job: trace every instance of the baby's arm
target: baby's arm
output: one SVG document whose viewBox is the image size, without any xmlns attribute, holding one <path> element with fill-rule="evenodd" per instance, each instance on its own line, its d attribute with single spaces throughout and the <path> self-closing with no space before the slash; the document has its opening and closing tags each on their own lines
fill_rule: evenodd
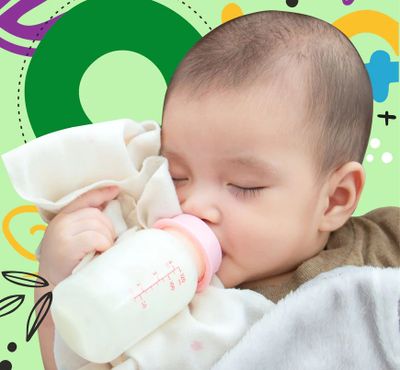
<svg viewBox="0 0 400 370">
<path fill-rule="evenodd" d="M 115 231 L 109 218 L 100 211 L 106 203 L 116 197 L 119 191 L 117 187 L 97 189 L 85 193 L 63 209 L 49 223 L 40 246 L 39 274 L 49 282 L 49 287 L 35 289 L 35 302 L 45 293 L 54 289 L 57 284 L 69 276 L 84 256 L 92 251 L 103 252 L 112 246 L 116 237 Z M 44 367 L 48 370 L 56 370 L 53 348 L 54 348 L 54 325 L 50 311 L 39 328 L 39 338 Z"/>
</svg>

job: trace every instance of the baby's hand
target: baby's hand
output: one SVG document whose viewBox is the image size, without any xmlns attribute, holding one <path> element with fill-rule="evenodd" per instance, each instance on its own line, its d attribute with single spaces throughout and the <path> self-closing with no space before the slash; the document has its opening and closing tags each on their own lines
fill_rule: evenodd
<svg viewBox="0 0 400 370">
<path fill-rule="evenodd" d="M 82 195 L 70 204 L 62 209 L 49 223 L 41 242 L 40 257 L 40 269 L 39 274 L 49 280 L 53 285 L 57 285 L 61 281 L 71 274 L 73 269 L 77 266 L 82 258 L 88 253 L 92 251 L 103 252 L 112 246 L 116 238 L 116 234 L 111 221 L 102 211 L 107 202 L 118 196 L 119 188 L 115 186 L 106 188 L 92 190 Z"/>
</svg>

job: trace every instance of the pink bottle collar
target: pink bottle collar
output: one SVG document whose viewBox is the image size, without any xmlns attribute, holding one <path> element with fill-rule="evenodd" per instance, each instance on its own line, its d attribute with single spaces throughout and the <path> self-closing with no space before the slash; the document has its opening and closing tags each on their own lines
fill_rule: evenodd
<svg viewBox="0 0 400 370">
<path fill-rule="evenodd" d="M 182 232 L 193 241 L 200 251 L 203 257 L 205 264 L 205 272 L 198 284 L 196 292 L 202 292 L 209 284 L 212 277 L 218 270 L 222 260 L 222 254 L 221 247 L 218 240 L 213 232 L 207 224 L 197 217 L 189 214 L 183 214 L 170 218 L 165 218 L 157 220 L 153 225 L 152 228 L 164 229 L 168 227 L 174 228 Z"/>
</svg>

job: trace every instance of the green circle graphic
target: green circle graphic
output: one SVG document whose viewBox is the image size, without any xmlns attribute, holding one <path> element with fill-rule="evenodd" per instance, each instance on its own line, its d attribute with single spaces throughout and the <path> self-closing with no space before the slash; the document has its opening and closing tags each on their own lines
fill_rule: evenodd
<svg viewBox="0 0 400 370">
<path fill-rule="evenodd" d="M 134 1 L 130 0 L 118 0 L 111 2 L 87 0 L 67 12 L 53 25 L 39 45 L 29 65 L 25 85 L 25 96 L 27 112 L 34 134 L 38 137 L 51 132 L 74 126 L 91 123 L 81 105 L 79 97 L 79 87 L 81 79 L 88 67 L 102 55 L 119 50 L 133 51 L 146 57 L 158 67 L 167 84 L 179 62 L 190 48 L 201 36 L 191 24 L 168 8 L 153 1 L 147 0 Z"/>
</svg>

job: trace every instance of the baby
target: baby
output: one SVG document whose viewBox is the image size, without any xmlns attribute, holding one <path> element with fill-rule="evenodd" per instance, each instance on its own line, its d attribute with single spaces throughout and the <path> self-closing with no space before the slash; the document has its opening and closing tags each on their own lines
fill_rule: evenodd
<svg viewBox="0 0 400 370">
<path fill-rule="evenodd" d="M 344 265 L 400 266 L 399 236 L 396 231 L 400 214 L 396 207 L 378 209 L 362 217 L 350 218 L 357 206 L 365 181 L 365 173 L 361 164 L 367 147 L 371 127 L 373 102 L 369 78 L 361 58 L 349 40 L 339 31 L 324 21 L 300 14 L 271 11 L 250 14 L 227 22 L 205 36 L 190 50 L 178 67 L 169 85 L 164 104 L 162 128 L 162 154 L 167 158 L 182 210 L 200 218 L 210 226 L 220 241 L 223 251 L 222 263 L 217 275 L 226 287 L 250 288 L 276 302 L 320 273 Z M 55 285 L 68 276 L 84 255 L 91 251 L 105 251 L 114 243 L 115 233 L 107 217 L 98 210 L 119 193 L 117 188 L 88 192 L 68 206 L 49 223 L 42 242 L 39 274 Z M 40 329 L 41 348 L 46 368 L 53 368 L 53 325 L 49 314 Z"/>
</svg>

